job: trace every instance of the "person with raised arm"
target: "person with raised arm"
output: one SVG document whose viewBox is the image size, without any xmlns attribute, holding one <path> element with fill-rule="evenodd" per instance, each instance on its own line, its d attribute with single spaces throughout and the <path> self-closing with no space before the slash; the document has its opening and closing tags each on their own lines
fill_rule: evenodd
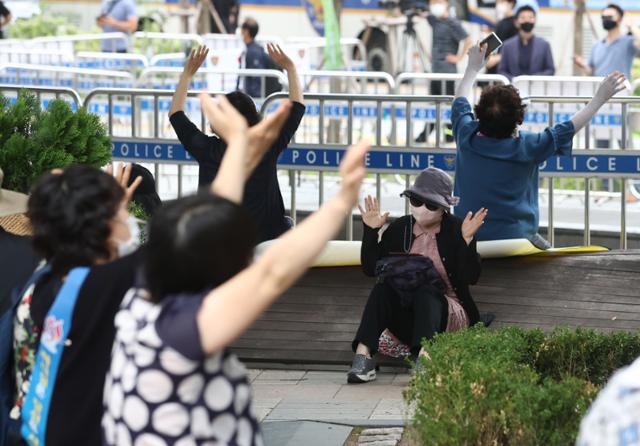
<svg viewBox="0 0 640 446">
<path fill-rule="evenodd" d="M 246 369 L 227 348 L 248 326 L 310 267 L 327 242 L 338 230 L 356 202 L 365 171 L 364 160 L 369 145 L 361 142 L 348 150 L 340 166 L 342 181 L 340 191 L 296 228 L 288 232 L 271 245 L 252 263 L 255 228 L 248 213 L 240 206 L 245 189 L 244 184 L 266 150 L 251 150 L 246 122 L 224 96 L 219 96 L 216 103 L 204 93 L 201 97 L 203 108 L 216 133 L 228 143 L 218 174 L 211 187 L 211 193 L 176 200 L 159 210 L 151 220 L 144 264 L 145 288 L 131 289 L 117 317 L 117 335 L 114 344 L 112 366 L 105 385 L 103 426 L 106 445 L 139 444 L 232 444 L 242 446 L 263 444 L 259 425 L 251 409 L 251 392 Z"/>
<path fill-rule="evenodd" d="M 275 141 L 247 182 L 242 205 L 249 213 L 258 226 L 258 242 L 276 238 L 291 227 L 290 219 L 285 216 L 285 209 L 277 177 L 277 159 L 287 147 L 298 127 L 305 112 L 303 93 L 298 77 L 295 65 L 279 46 L 270 44 L 266 47 L 272 60 L 287 71 L 289 82 L 289 98 L 292 104 L 289 116 Z M 169 115 L 171 123 L 179 139 L 189 154 L 197 160 L 199 167 L 199 187 L 208 187 L 217 175 L 227 144 L 222 135 L 210 136 L 201 131 L 184 113 L 184 108 L 190 83 L 200 67 L 208 55 L 208 49 L 201 47 L 190 54 L 173 97 Z M 244 93 L 235 91 L 225 95 L 227 99 L 247 121 L 249 127 L 255 126 L 262 119 L 252 99 Z"/>
<path fill-rule="evenodd" d="M 525 238 L 541 249 L 549 249 L 549 243 L 538 234 L 539 213 L 538 202 L 539 165 L 553 156 L 571 156 L 574 135 L 584 127 L 604 104 L 613 96 L 624 89 L 625 76 L 619 72 L 612 73 L 603 80 L 592 100 L 569 120 L 557 124 L 538 133 L 518 130 L 524 119 L 526 106 L 522 101 L 516 88 L 510 85 L 493 86 L 484 90 L 478 103 L 473 109 L 467 98 L 478 74 L 486 62 L 484 49 L 476 45 L 470 49 L 468 65 L 462 80 L 458 86 L 452 108 L 452 121 L 457 150 L 455 185 L 455 194 L 461 198 L 455 209 L 456 216 L 463 217 L 469 212 L 482 207 L 490 209 L 486 223 L 478 232 L 478 240 L 492 240 Z"/>
<path fill-rule="evenodd" d="M 487 214 L 487 209 L 479 209 L 475 215 L 470 212 L 461 220 L 450 213 L 451 207 L 456 205 L 458 198 L 453 195 L 453 182 L 446 172 L 432 167 L 424 170 L 417 177 L 413 185 L 402 193 L 409 201 L 411 214 L 397 219 L 387 225 L 389 213 L 381 213 L 378 201 L 370 196 L 366 198 L 364 208 L 359 206 L 363 222 L 363 237 L 361 251 L 362 271 L 369 276 L 378 277 L 366 303 L 358 330 L 352 343 L 354 354 L 352 365 L 347 375 L 347 382 L 354 384 L 375 380 L 377 366 L 374 356 L 378 351 L 390 356 L 412 356 L 414 361 L 427 354 L 421 344 L 423 339 L 432 339 L 436 333 L 457 331 L 480 321 L 480 316 L 468 288 L 478 281 L 481 269 L 480 258 L 476 250 L 475 234 L 482 225 Z"/>
</svg>

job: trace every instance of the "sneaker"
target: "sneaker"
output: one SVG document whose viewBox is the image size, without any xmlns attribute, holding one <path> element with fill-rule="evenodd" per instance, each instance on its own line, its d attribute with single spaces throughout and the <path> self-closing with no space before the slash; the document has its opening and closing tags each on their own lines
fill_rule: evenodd
<svg viewBox="0 0 640 446">
<path fill-rule="evenodd" d="M 364 383 L 372 381 L 376 379 L 376 363 L 374 359 L 368 358 L 364 355 L 360 354 L 356 354 L 353 359 L 352 366 L 348 374 L 348 383 Z"/>
</svg>

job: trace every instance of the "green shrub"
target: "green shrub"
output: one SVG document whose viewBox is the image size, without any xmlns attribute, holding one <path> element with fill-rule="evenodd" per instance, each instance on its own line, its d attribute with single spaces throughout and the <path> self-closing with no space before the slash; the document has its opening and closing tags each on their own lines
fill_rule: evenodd
<svg viewBox="0 0 640 446">
<path fill-rule="evenodd" d="M 111 142 L 106 129 L 97 116 L 89 113 L 83 108 L 74 113 L 68 103 L 61 100 L 52 100 L 45 111 L 41 110 L 39 100 L 33 94 L 23 89 L 12 106 L 7 98 L 0 99 L 0 164 L 5 174 L 3 187 L 27 194 L 34 181 L 44 173 L 54 168 L 61 168 L 74 163 L 86 164 L 98 167 L 106 165 L 111 160 Z"/>
<path fill-rule="evenodd" d="M 558 329 L 546 335 L 542 330 L 527 330 L 511 327 L 493 331 L 478 326 L 456 333 L 445 333 L 424 344 L 432 359 L 424 362 L 404 396 L 415 410 L 413 426 L 424 445 L 564 445 L 574 444 L 580 421 L 599 389 L 614 370 L 628 364 L 640 354 L 640 336 L 636 333 L 603 334 L 590 330 Z"/>
<path fill-rule="evenodd" d="M 78 29 L 74 26 L 69 24 L 66 17 L 43 13 L 28 19 L 20 19 L 15 21 L 9 28 L 9 34 L 12 39 L 30 39 L 38 37 L 73 35 L 78 34 Z"/>
</svg>

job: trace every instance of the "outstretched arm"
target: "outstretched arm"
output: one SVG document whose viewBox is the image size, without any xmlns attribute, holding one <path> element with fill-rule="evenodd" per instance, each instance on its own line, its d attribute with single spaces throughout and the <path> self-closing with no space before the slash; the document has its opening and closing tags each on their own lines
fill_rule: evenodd
<svg viewBox="0 0 640 446">
<path fill-rule="evenodd" d="M 617 71 L 604 78 L 592 100 L 581 110 L 576 113 L 571 119 L 574 126 L 575 132 L 577 132 L 583 128 L 606 102 L 617 93 L 625 89 L 625 76 L 621 73 Z"/>
<path fill-rule="evenodd" d="M 302 87 L 299 79 L 295 65 L 277 44 L 268 43 L 267 46 L 268 55 L 276 64 L 287 71 L 289 87 L 289 100 L 303 104 L 304 99 Z"/>
<path fill-rule="evenodd" d="M 468 53 L 469 57 L 468 64 L 462 79 L 458 85 L 455 92 L 455 97 L 466 97 L 470 96 L 471 90 L 478 74 L 485 65 L 486 63 L 486 44 L 481 47 L 480 45 L 476 45 L 470 48 Z"/>
<path fill-rule="evenodd" d="M 203 350 L 206 354 L 211 354 L 224 348 L 245 331 L 256 318 L 303 274 L 321 252 L 327 242 L 340 228 L 346 216 L 356 202 L 361 183 L 365 175 L 364 158 L 369 148 L 369 144 L 361 142 L 348 150 L 340 168 L 342 180 L 341 190 L 335 197 L 328 201 L 315 213 L 294 229 L 288 232 L 269 247 L 255 263 L 207 295 L 197 315 L 197 323 Z"/>
<path fill-rule="evenodd" d="M 188 89 L 193 77 L 204 62 L 209 52 L 208 48 L 202 46 L 195 50 L 192 50 L 185 64 L 184 68 L 173 96 L 169 114 L 170 117 L 177 112 L 184 111 L 185 104 L 187 97 Z"/>
</svg>

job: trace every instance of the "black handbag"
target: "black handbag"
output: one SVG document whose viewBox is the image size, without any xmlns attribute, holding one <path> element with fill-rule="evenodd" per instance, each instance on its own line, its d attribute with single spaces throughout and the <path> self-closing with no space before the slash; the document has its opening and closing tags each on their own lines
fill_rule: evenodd
<svg viewBox="0 0 640 446">
<path fill-rule="evenodd" d="M 379 260 L 376 264 L 375 273 L 379 283 L 385 282 L 396 291 L 400 298 L 402 307 L 411 307 L 416 290 L 426 287 L 433 291 L 444 295 L 446 288 L 445 284 L 430 258 L 420 255 L 398 255 L 385 257 Z"/>
</svg>

